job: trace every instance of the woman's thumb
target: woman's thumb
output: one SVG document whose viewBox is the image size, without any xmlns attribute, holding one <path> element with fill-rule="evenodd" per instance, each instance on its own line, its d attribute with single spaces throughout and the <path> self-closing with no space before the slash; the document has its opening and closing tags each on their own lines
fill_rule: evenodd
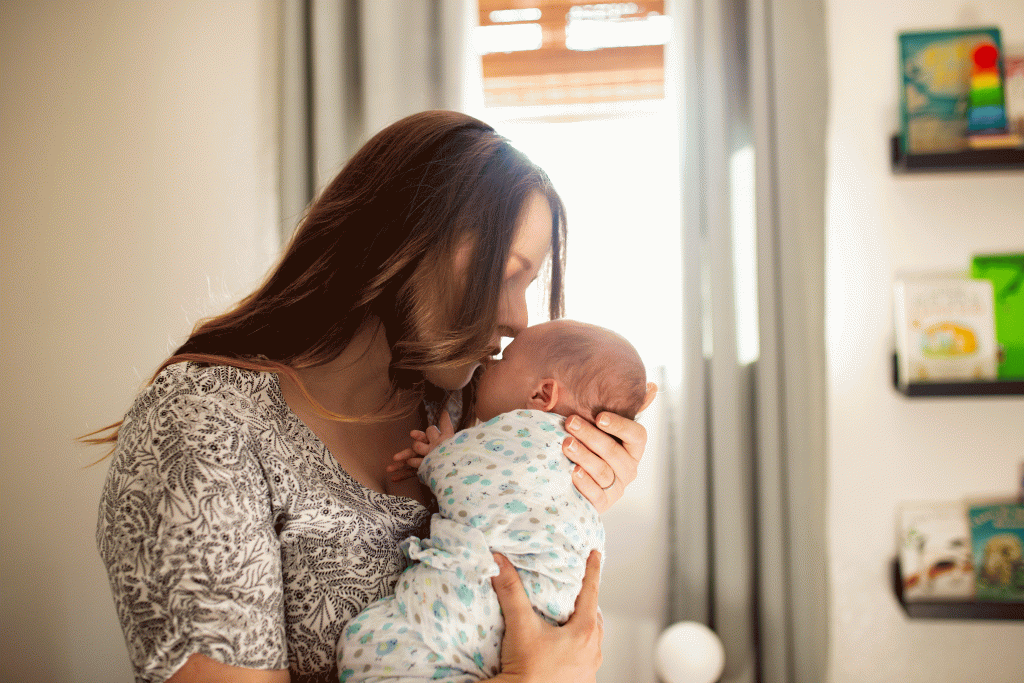
<svg viewBox="0 0 1024 683">
<path fill-rule="evenodd" d="M 506 630 L 515 630 L 517 625 L 521 623 L 525 615 L 532 615 L 533 610 L 520 578 L 513 565 L 503 556 L 497 553 L 492 553 L 493 557 L 500 570 L 499 576 L 492 577 L 491 581 L 505 620 Z"/>
</svg>

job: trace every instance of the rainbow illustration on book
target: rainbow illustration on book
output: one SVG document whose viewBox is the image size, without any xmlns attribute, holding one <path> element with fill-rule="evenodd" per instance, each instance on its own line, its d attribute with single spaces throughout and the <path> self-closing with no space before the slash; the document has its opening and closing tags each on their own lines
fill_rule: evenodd
<svg viewBox="0 0 1024 683">
<path fill-rule="evenodd" d="M 1004 133 L 1008 130 L 1002 77 L 1000 71 L 998 47 L 991 43 L 984 43 L 975 47 L 971 52 L 972 66 L 969 95 L 968 134 L 987 133 Z"/>
<path fill-rule="evenodd" d="M 977 336 L 969 327 L 951 322 L 943 322 L 930 326 L 924 330 L 921 336 L 921 351 L 924 356 L 936 358 L 946 358 L 974 354 L 978 348 Z"/>
</svg>

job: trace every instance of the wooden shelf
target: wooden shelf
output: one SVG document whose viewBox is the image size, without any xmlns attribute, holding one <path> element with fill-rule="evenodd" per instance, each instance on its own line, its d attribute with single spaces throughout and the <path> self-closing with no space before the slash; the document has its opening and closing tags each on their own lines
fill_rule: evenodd
<svg viewBox="0 0 1024 683">
<path fill-rule="evenodd" d="M 907 154 L 903 152 L 899 135 L 892 135 L 891 140 L 891 160 L 893 172 L 898 174 L 923 172 L 1024 170 L 1024 147 L 995 149 L 973 149 L 955 152 L 924 154 Z"/>
<path fill-rule="evenodd" d="M 909 397 L 953 397 L 976 396 L 1019 396 L 1024 395 L 1024 378 L 982 381 L 931 382 L 911 383 L 905 386 L 899 385 L 898 357 L 893 353 L 892 360 L 892 378 L 893 384 L 897 391 Z"/>
<path fill-rule="evenodd" d="M 954 601 L 905 601 L 902 588 L 902 578 L 898 560 L 893 560 L 892 567 L 893 588 L 899 602 L 910 618 L 933 619 L 1013 620 L 1024 620 L 1024 602 L 988 602 L 978 601 L 974 602 Z"/>
</svg>

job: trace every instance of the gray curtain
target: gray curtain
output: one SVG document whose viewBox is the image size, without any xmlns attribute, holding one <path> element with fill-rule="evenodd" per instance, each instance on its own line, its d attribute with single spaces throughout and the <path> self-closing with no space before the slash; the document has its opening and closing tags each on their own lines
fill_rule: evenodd
<svg viewBox="0 0 1024 683">
<path fill-rule="evenodd" d="M 693 0 L 674 2 L 682 99 L 683 229 L 684 371 L 679 391 L 680 418 L 673 435 L 679 458 L 670 484 L 674 491 L 670 621 L 695 620 L 708 624 L 720 635 L 726 650 L 725 682 L 817 683 L 825 679 L 828 641 L 825 517 L 826 474 L 824 304 L 825 126 L 828 94 L 823 0 Z M 750 358 L 740 351 L 742 333 L 755 329 L 756 353 Z M 744 304 L 744 275 L 754 280 L 755 315 Z M 743 259 L 743 239 L 752 243 L 752 259 Z"/>
<path fill-rule="evenodd" d="M 466 110 L 474 102 L 465 85 L 471 74 L 467 72 L 471 25 L 475 25 L 476 0 L 294 0 L 281 4 L 281 91 L 279 116 L 281 124 L 281 226 L 286 240 L 311 199 L 340 169 L 346 160 L 372 135 L 403 116 L 427 109 Z"/>
</svg>

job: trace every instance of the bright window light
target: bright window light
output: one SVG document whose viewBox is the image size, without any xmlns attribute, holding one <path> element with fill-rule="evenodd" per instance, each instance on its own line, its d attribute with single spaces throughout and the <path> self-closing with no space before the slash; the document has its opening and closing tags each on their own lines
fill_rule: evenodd
<svg viewBox="0 0 1024 683">
<path fill-rule="evenodd" d="M 510 24 L 479 26 L 474 29 L 473 38 L 475 49 L 479 55 L 493 53 L 526 51 L 540 49 L 543 41 L 543 32 L 540 24 L 533 23 L 525 24 Z"/>
<path fill-rule="evenodd" d="M 637 3 L 595 3 L 597 4 L 575 5 L 570 9 L 568 16 L 570 20 L 587 19 L 616 19 L 626 15 L 636 14 L 640 11 Z"/>
<path fill-rule="evenodd" d="M 737 353 L 740 362 L 744 364 L 754 363 L 760 356 L 757 290 L 756 232 L 754 173 L 755 156 L 753 146 L 747 145 L 733 153 L 730 160 L 731 207 L 734 267 L 734 299 L 736 319 Z"/>
<path fill-rule="evenodd" d="M 666 44 L 669 40 L 672 28 L 671 18 L 663 15 L 653 15 L 644 18 L 611 20 L 588 19 L 570 20 L 566 26 L 566 47 L 571 50 L 586 51 L 616 47 L 629 47 Z"/>
<path fill-rule="evenodd" d="M 538 21 L 542 15 L 540 8 L 525 8 L 521 9 L 495 10 L 489 13 L 489 18 L 492 23 L 504 23 L 530 21 Z"/>
<path fill-rule="evenodd" d="M 659 365 L 677 371 L 681 356 L 679 346 L 682 335 L 681 241 L 676 120 L 668 103 L 664 101 L 608 105 L 607 118 L 557 123 L 530 117 L 534 112 L 519 110 L 527 118 L 513 119 L 514 109 L 488 111 L 488 121 L 547 172 L 566 204 L 569 228 L 566 279 L 566 316 L 608 327 L 627 337 L 637 348 L 652 374 Z M 528 292 L 531 325 L 547 319 L 547 308 L 540 285 Z M 564 107 L 562 114 L 581 111 L 583 107 Z M 562 118 L 552 107 L 552 119 Z"/>
</svg>

